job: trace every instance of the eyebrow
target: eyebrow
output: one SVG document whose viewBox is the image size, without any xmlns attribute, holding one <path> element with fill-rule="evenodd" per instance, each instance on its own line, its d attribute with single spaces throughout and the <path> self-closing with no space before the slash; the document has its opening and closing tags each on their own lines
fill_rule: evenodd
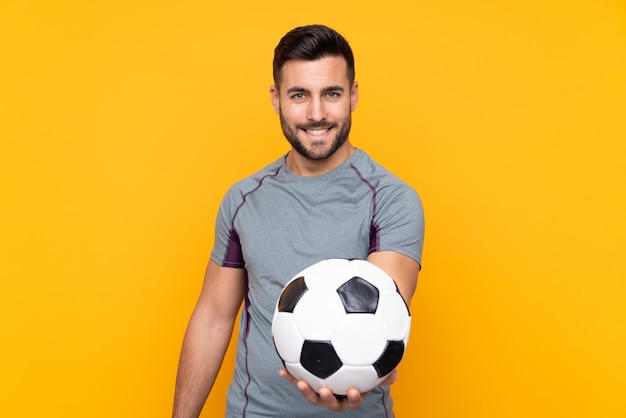
<svg viewBox="0 0 626 418">
<path fill-rule="evenodd" d="M 310 90 L 297 86 L 296 86 L 289 88 L 287 91 L 288 94 L 299 93 L 310 93 Z M 322 93 L 327 93 L 333 91 L 339 91 L 343 92 L 345 90 L 342 86 L 336 85 L 334 86 L 329 86 L 322 89 Z"/>
</svg>

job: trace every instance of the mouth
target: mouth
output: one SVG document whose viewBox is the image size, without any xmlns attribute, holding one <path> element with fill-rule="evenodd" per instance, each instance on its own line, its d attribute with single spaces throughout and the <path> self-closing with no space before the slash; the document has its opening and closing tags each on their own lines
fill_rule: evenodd
<svg viewBox="0 0 626 418">
<path fill-rule="evenodd" d="M 303 126 L 299 128 L 304 131 L 308 136 L 315 137 L 322 137 L 328 134 L 328 132 L 335 126 Z"/>
<path fill-rule="evenodd" d="M 322 136 L 326 134 L 330 129 L 328 128 L 324 129 L 312 129 L 306 130 L 305 128 L 305 132 L 309 135 L 314 136 Z"/>
</svg>

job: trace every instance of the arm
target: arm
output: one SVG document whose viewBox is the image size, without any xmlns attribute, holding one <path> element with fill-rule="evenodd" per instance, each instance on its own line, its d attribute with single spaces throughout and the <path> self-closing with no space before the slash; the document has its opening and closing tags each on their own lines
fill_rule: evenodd
<svg viewBox="0 0 626 418">
<path fill-rule="evenodd" d="M 198 417 L 217 376 L 231 337 L 236 317 L 244 296 L 245 288 L 245 270 L 222 267 L 210 260 L 207 268 L 201 293 L 188 325 L 182 346 L 176 382 L 173 418 L 184 418 Z"/>
<path fill-rule="evenodd" d="M 407 306 L 410 306 L 410 302 L 417 285 L 417 277 L 421 266 L 413 259 L 396 252 L 390 251 L 381 251 L 370 254 L 368 261 L 380 268 L 393 278 L 396 283 L 401 294 L 405 300 Z M 354 389 L 349 390 L 346 398 L 339 399 L 327 388 L 321 388 L 319 394 L 314 391 L 305 381 L 298 381 L 294 378 L 283 368 L 279 373 L 284 378 L 295 384 L 307 400 L 314 404 L 323 406 L 331 410 L 339 412 L 348 409 L 357 409 L 361 407 L 364 399 L 368 394 L 361 394 L 358 390 Z M 381 385 L 388 385 L 394 382 L 397 378 L 397 371 L 393 371 L 389 376 Z"/>
<path fill-rule="evenodd" d="M 417 286 L 418 276 L 421 266 L 414 259 L 396 252 L 390 251 L 381 251 L 369 254 L 368 261 L 385 271 L 396 283 L 401 294 L 409 307 L 413 295 Z"/>
</svg>

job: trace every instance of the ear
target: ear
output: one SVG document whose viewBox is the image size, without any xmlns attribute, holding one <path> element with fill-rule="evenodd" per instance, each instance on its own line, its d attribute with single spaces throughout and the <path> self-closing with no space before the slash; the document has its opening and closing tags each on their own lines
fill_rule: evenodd
<svg viewBox="0 0 626 418">
<path fill-rule="evenodd" d="M 270 85 L 270 95 L 272 103 L 273 108 L 275 112 L 275 113 L 279 114 L 280 112 L 280 100 L 278 88 L 274 85 Z"/>
<path fill-rule="evenodd" d="M 355 81 L 352 86 L 351 91 L 351 111 L 355 111 L 358 101 L 358 82 Z"/>
</svg>

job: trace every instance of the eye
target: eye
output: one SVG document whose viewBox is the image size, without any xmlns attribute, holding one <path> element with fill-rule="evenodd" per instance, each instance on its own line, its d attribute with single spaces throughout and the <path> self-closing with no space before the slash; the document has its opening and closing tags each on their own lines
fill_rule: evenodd
<svg viewBox="0 0 626 418">
<path fill-rule="evenodd" d="M 336 98 L 340 97 L 340 93 L 338 92 L 334 92 L 332 91 L 327 93 L 327 97 L 332 98 Z"/>
<path fill-rule="evenodd" d="M 305 97 L 304 93 L 299 92 L 292 95 L 291 98 L 295 100 L 303 100 Z"/>
</svg>

